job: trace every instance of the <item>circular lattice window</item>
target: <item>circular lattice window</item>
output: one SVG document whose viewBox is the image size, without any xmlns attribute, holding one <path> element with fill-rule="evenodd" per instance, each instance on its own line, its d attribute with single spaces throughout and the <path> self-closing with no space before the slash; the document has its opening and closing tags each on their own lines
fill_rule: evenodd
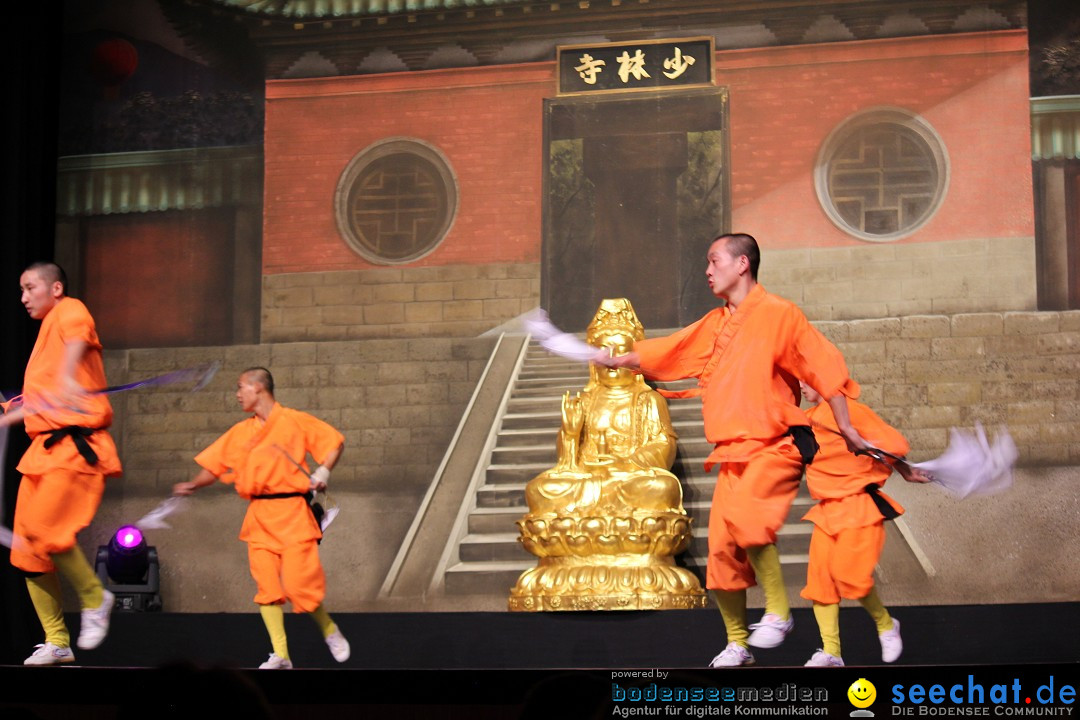
<svg viewBox="0 0 1080 720">
<path fill-rule="evenodd" d="M 943 143 L 931 127 L 920 118 L 899 109 L 880 109 L 857 115 L 836 128 L 823 145 L 815 171 L 815 186 L 820 203 L 834 224 L 858 238 L 870 241 L 890 241 L 909 235 L 925 224 L 939 208 L 945 196 L 949 174 L 948 160 Z"/>
<path fill-rule="evenodd" d="M 457 189 L 456 180 L 446 158 L 435 148 L 417 140 L 396 138 L 383 141 L 367 148 L 353 158 L 339 179 L 335 199 L 335 214 L 339 231 L 350 247 L 369 261 L 381 264 L 407 263 L 422 257 L 433 251 L 450 230 L 457 210 Z"/>
</svg>

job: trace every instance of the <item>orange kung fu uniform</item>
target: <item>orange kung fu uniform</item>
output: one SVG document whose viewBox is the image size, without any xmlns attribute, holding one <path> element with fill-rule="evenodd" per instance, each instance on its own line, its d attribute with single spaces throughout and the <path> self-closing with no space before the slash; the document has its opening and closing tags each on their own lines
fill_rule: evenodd
<svg viewBox="0 0 1080 720">
<path fill-rule="evenodd" d="M 800 454 L 788 434 L 790 427 L 810 424 L 798 406 L 798 378 L 803 378 L 828 398 L 853 388 L 841 353 L 813 326 L 793 303 L 769 294 L 757 283 L 734 313 L 727 306 L 713 310 L 697 322 L 668 337 L 640 341 L 635 344 L 643 374 L 660 381 L 698 377 L 706 439 L 715 445 L 705 464 L 706 470 L 721 462 L 710 513 L 707 588 L 734 591 L 754 585 L 756 581 L 744 548 L 773 544 L 796 494 L 803 467 Z"/>
<path fill-rule="evenodd" d="M 307 454 L 320 461 L 343 443 L 344 436 L 328 424 L 310 415 L 275 403 L 265 423 L 254 416 L 235 425 L 195 458 L 195 462 L 226 483 L 233 484 L 239 496 L 251 500 L 238 538 L 248 543 L 250 571 L 257 584 L 256 603 L 261 605 L 280 604 L 291 600 L 295 612 L 312 612 L 318 608 L 325 594 L 325 576 L 319 559 L 317 543 L 321 532 L 303 494 L 309 491 L 310 477 L 294 465 L 291 459 L 304 465 Z M 258 496 L 298 494 L 292 497 L 263 499 Z"/>
<path fill-rule="evenodd" d="M 812 497 L 820 501 L 802 518 L 815 523 L 810 548 L 806 587 L 801 592 L 802 597 L 823 604 L 837 604 L 841 598 L 858 599 L 865 597 L 873 587 L 872 572 L 878 561 L 885 539 L 882 514 L 866 487 L 872 486 L 879 499 L 887 503 L 900 515 L 904 508 L 883 493 L 876 492 L 892 474 L 892 468 L 865 455 L 855 455 L 849 451 L 843 438 L 836 433 L 837 427 L 831 411 L 823 402 L 808 411 L 820 448 L 812 464 L 806 467 L 807 482 Z M 853 426 L 869 444 L 888 453 L 902 457 L 910 450 L 906 439 L 863 404 L 849 399 L 848 406 Z"/>
<path fill-rule="evenodd" d="M 49 556 L 65 552 L 75 547 L 77 533 L 89 525 L 101 501 L 105 478 L 121 475 L 122 469 L 113 440 L 107 431 L 112 419 L 112 409 L 106 395 L 99 393 L 85 395 L 76 400 L 77 409 L 57 406 L 67 345 L 74 342 L 86 342 L 86 348 L 75 370 L 74 378 L 82 388 L 92 391 L 103 389 L 106 385 L 101 346 L 93 319 L 83 303 L 73 298 L 63 297 L 44 317 L 26 369 L 23 387 L 24 427 L 33 441 L 17 467 L 23 477 L 18 492 L 13 528 L 16 539 L 10 555 L 12 565 L 30 573 L 52 572 L 55 568 Z M 62 431 L 83 433 L 78 442 L 71 436 L 52 437 L 51 432 Z"/>
</svg>

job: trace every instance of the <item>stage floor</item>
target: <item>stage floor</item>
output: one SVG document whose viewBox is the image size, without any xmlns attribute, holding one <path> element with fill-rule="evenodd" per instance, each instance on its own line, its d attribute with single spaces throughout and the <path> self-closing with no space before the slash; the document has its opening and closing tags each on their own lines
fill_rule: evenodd
<svg viewBox="0 0 1080 720">
<path fill-rule="evenodd" d="M 723 648 L 724 628 L 717 610 L 530 613 L 374 613 L 334 614 L 335 620 L 352 645 L 352 658 L 341 666 L 332 659 L 313 622 L 303 615 L 285 615 L 291 656 L 297 668 L 409 669 L 540 669 L 567 668 L 702 667 Z M 908 606 L 892 609 L 902 624 L 905 651 L 898 664 L 934 665 L 1069 662 L 1080 660 L 1080 603 Z M 182 660 L 204 666 L 256 668 L 272 650 L 259 614 L 115 613 L 107 641 L 95 651 L 77 651 L 78 665 L 101 667 L 157 667 Z M 795 628 L 781 648 L 756 651 L 758 664 L 769 666 L 801 666 L 821 644 L 811 610 L 794 609 Z M 848 665 L 880 665 L 877 634 L 867 614 L 858 606 L 841 609 L 841 638 Z M 78 615 L 71 615 L 68 626 L 78 627 Z"/>
<path fill-rule="evenodd" d="M 182 707 L 220 706 L 215 696 L 234 698 L 236 702 L 267 703 L 273 717 L 311 717 L 311 708 L 318 707 L 319 718 L 354 716 L 358 708 L 397 707 L 388 717 L 525 717 L 544 695 L 543 705 L 579 685 L 590 696 L 606 698 L 616 668 L 666 672 L 692 682 L 705 682 L 723 672 L 702 669 L 723 645 L 723 625 L 716 610 L 693 611 L 517 614 L 511 613 L 371 613 L 335 615 L 335 619 L 352 644 L 352 658 L 343 664 L 334 663 L 310 618 L 292 615 L 286 618 L 294 672 L 253 671 L 271 650 L 258 614 L 117 613 L 107 642 L 96 651 L 76 651 L 78 665 L 55 668 L 0 667 L 1 708 L 24 708 L 39 718 L 183 717 Z M 1074 685 L 1080 678 L 1080 603 L 910 607 L 897 608 L 895 614 L 903 623 L 904 655 L 896 665 L 882 667 L 874 627 L 861 607 L 844 607 L 840 618 L 846 668 L 840 671 L 801 668 L 820 643 L 811 611 L 795 609 L 795 629 L 781 648 L 754 651 L 758 666 L 736 671 L 754 685 L 840 673 L 895 678 L 914 674 L 930 682 L 936 674 L 976 667 L 1001 670 L 1026 666 L 1069 675 Z M 5 711 L 4 719 L 20 717 Z"/>
</svg>

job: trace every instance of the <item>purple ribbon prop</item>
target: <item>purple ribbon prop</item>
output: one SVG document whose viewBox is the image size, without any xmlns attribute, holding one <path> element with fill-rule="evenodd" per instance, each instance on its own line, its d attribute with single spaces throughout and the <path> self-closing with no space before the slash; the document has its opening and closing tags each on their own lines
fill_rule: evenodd
<svg viewBox="0 0 1080 720">
<path fill-rule="evenodd" d="M 191 393 L 203 389 L 213 378 L 221 365 L 220 361 L 213 361 L 134 382 L 91 391 L 87 394 L 113 394 L 148 386 L 160 386 L 193 382 Z M 10 548 L 17 539 L 10 528 L 3 525 L 3 495 L 5 484 L 5 476 L 3 462 L 5 461 L 9 426 L 0 427 L 0 544 Z M 151 523 L 179 509 L 180 504 L 175 503 L 168 506 L 168 511 L 163 514 L 158 510 L 160 518 L 152 514 L 144 519 Z M 4 394 L 0 394 L 0 401 L 6 401 Z M 19 401 L 22 396 L 17 396 L 12 400 Z M 31 412 L 43 412 L 32 408 Z"/>
<path fill-rule="evenodd" d="M 167 373 L 153 377 L 121 385 L 111 386 L 100 389 L 87 391 L 87 394 L 113 394 L 143 387 L 154 386 L 160 386 L 193 382 L 193 386 L 190 391 L 195 392 L 204 388 L 213 378 L 221 366 L 220 361 L 214 361 Z M 16 401 L 20 401 L 21 395 L 16 395 L 12 399 Z"/>
</svg>

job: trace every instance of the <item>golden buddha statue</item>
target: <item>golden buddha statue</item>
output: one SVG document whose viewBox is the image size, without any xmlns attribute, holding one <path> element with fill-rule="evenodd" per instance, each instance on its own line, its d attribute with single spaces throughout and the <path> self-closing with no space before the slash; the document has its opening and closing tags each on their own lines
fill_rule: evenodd
<svg viewBox="0 0 1080 720">
<path fill-rule="evenodd" d="M 540 558 L 538 566 L 523 573 L 510 593 L 510 610 L 654 609 L 704 606 L 705 596 L 696 577 L 672 559 L 689 544 L 691 523 L 683 508 L 681 482 L 669 470 L 675 458 L 677 436 L 671 424 L 666 401 L 634 371 L 591 365 L 589 381 L 581 392 L 564 394 L 555 466 L 532 479 L 525 488 L 529 512 L 519 523 L 523 547 Z M 587 330 L 587 343 L 618 353 L 627 353 L 645 334 L 628 299 L 605 299 Z"/>
</svg>

